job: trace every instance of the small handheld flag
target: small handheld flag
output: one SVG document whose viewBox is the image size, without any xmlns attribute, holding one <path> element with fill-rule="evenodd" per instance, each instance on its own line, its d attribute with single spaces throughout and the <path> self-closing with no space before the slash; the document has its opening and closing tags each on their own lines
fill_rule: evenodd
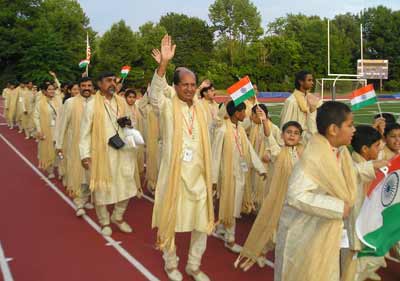
<svg viewBox="0 0 400 281">
<path fill-rule="evenodd" d="M 130 72 L 131 68 L 131 67 L 126 65 L 122 67 L 120 74 L 120 75 L 124 80 L 127 77 L 129 72 Z"/>
<path fill-rule="evenodd" d="M 241 79 L 236 83 L 227 89 L 228 94 L 229 94 L 234 102 L 235 106 L 241 103 L 255 95 L 255 92 L 252 84 L 248 76 L 245 76 L 245 77 Z"/>
<path fill-rule="evenodd" d="M 79 68 L 85 68 L 89 65 L 90 61 L 87 59 L 83 59 L 85 60 L 80 61 L 79 66 Z"/>
<path fill-rule="evenodd" d="M 366 86 L 356 90 L 352 92 L 351 104 L 351 108 L 353 111 L 361 109 L 367 106 L 372 105 L 378 102 L 374 88 L 372 84 L 370 84 Z"/>
</svg>

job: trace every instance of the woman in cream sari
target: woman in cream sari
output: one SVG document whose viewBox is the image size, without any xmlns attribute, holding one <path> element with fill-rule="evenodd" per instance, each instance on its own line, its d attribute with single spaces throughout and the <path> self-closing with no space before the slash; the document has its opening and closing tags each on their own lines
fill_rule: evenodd
<svg viewBox="0 0 400 281">
<path fill-rule="evenodd" d="M 61 104 L 59 99 L 55 98 L 55 89 L 53 85 L 47 83 L 43 85 L 42 90 L 43 95 L 35 106 L 34 115 L 34 121 L 37 133 L 38 143 L 38 150 L 39 168 L 47 171 L 50 179 L 54 178 L 54 169 L 56 157 L 55 150 L 55 128 L 57 116 L 58 115 Z"/>
</svg>

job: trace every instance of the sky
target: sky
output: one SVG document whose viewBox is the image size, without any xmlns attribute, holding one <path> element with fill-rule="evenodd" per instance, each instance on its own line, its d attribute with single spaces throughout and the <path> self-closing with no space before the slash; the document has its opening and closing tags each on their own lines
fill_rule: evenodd
<svg viewBox="0 0 400 281">
<path fill-rule="evenodd" d="M 161 16 L 169 12 L 182 13 L 191 16 L 196 16 L 209 22 L 208 13 L 208 8 L 215 0 L 110 0 L 78 0 L 87 16 L 89 17 L 92 28 L 96 31 L 102 34 L 110 28 L 112 24 L 117 22 L 122 19 L 136 32 L 139 26 L 149 21 L 157 23 Z M 358 13 L 365 8 L 383 5 L 394 10 L 400 10 L 400 0 L 335 0 L 331 1 L 323 0 L 306 0 L 302 1 L 290 0 L 252 0 L 258 9 L 262 17 L 262 26 L 265 28 L 267 24 L 277 18 L 284 16 L 289 13 L 295 14 L 300 13 L 307 15 L 317 15 L 321 17 L 333 18 L 337 14 L 342 14 L 347 12 Z"/>
</svg>

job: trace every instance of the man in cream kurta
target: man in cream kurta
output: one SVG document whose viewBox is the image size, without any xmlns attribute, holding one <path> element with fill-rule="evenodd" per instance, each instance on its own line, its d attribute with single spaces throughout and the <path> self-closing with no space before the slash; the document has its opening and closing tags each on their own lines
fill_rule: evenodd
<svg viewBox="0 0 400 281">
<path fill-rule="evenodd" d="M 67 99 L 64 105 L 64 110 L 60 120 L 58 133 L 56 137 L 56 145 L 57 155 L 63 155 L 68 161 L 66 166 L 67 182 L 67 190 L 71 190 L 74 197 L 74 202 L 77 208 L 76 212 L 76 216 L 81 216 L 86 213 L 84 208 L 90 209 L 94 207 L 89 204 L 87 204 L 90 196 L 89 184 L 90 178 L 89 170 L 84 169 L 81 165 L 79 151 L 79 136 L 80 126 L 75 128 L 76 124 L 80 124 L 82 120 L 82 113 L 80 109 L 75 107 L 83 106 L 83 110 L 91 98 L 94 90 L 91 78 L 85 77 L 79 82 L 80 88 L 80 94 L 74 97 Z M 81 174 L 81 183 L 80 190 L 76 194 L 74 183 L 74 177 L 78 176 L 73 172 L 79 170 Z M 64 145 L 68 148 L 66 154 L 63 150 Z M 78 142 L 72 137 L 77 136 Z M 76 112 L 81 112 L 81 114 L 76 114 Z M 76 163 L 71 163 L 74 159 Z M 77 155 L 73 155 L 73 153 L 77 153 Z M 75 129 L 79 132 L 74 132 Z M 75 149 L 74 146 L 78 146 Z"/>
<path fill-rule="evenodd" d="M 310 132 L 309 127 L 309 119 L 314 120 L 315 123 L 316 115 L 316 109 L 321 103 L 320 99 L 308 92 L 312 89 L 314 83 L 312 74 L 302 71 L 296 74 L 296 80 L 295 84 L 296 88 L 292 94 L 286 99 L 281 113 L 280 126 L 281 128 L 286 123 L 290 121 L 295 121 L 299 123 L 303 129 L 303 141 L 307 141 L 309 137 Z"/>
<path fill-rule="evenodd" d="M 97 216 L 102 227 L 102 233 L 106 236 L 112 236 L 112 231 L 110 225 L 110 221 L 115 224 L 123 232 L 129 233 L 133 231 L 130 226 L 123 220 L 123 216 L 128 206 L 129 200 L 137 194 L 138 188 L 135 181 L 135 172 L 136 154 L 134 149 L 125 144 L 120 150 L 107 145 L 105 153 L 107 154 L 109 171 L 111 178 L 111 183 L 106 188 L 90 187 L 94 189 L 93 194 L 94 202 Z M 102 74 L 99 79 L 100 91 L 95 94 L 100 96 L 103 104 L 100 109 L 104 111 L 104 120 L 99 120 L 105 125 L 105 142 L 108 143 L 109 139 L 115 135 L 117 130 L 122 140 L 125 136 L 116 119 L 123 117 L 121 112 L 127 113 L 127 109 L 117 105 L 119 104 L 126 106 L 126 102 L 116 95 L 116 77 L 111 73 L 107 72 Z M 96 98 L 94 95 L 86 106 L 83 114 L 80 135 L 80 157 L 85 168 L 92 167 L 93 163 L 90 163 L 93 141 L 92 136 L 95 111 L 95 102 Z M 106 206 L 114 203 L 114 210 L 111 218 Z M 123 101 L 118 103 L 116 99 L 120 99 Z"/>
<path fill-rule="evenodd" d="M 210 279 L 200 270 L 201 258 L 206 248 L 208 225 L 208 213 L 207 202 L 208 192 L 205 177 L 205 173 L 203 149 L 204 144 L 201 137 L 199 117 L 194 114 L 197 107 L 202 105 L 194 98 L 195 92 L 195 74 L 186 68 L 180 68 L 175 74 L 176 79 L 174 88 L 170 88 L 173 93 L 169 96 L 165 95 L 165 89 L 169 88 L 165 78 L 165 74 L 169 61 L 174 57 L 175 47 L 171 43 L 171 38 L 167 35 L 162 39 L 161 56 L 161 62 L 153 78 L 149 95 L 150 101 L 159 113 L 160 123 L 160 128 L 163 128 L 161 137 L 163 146 L 161 163 L 157 185 L 153 212 L 152 227 L 158 227 L 160 231 L 163 222 L 160 221 L 163 205 L 168 203 L 166 199 L 168 191 L 171 169 L 171 163 L 173 147 L 172 141 L 175 131 L 173 124 L 174 114 L 173 99 L 177 99 L 178 106 L 182 113 L 182 145 L 183 155 L 176 160 L 181 162 L 181 166 L 177 190 L 176 214 L 170 214 L 176 217 L 174 231 L 179 232 L 191 232 L 191 240 L 186 271 L 190 275 L 196 280 L 206 281 Z M 163 249 L 163 256 L 165 263 L 165 270 L 170 280 L 180 281 L 184 278 L 178 269 L 178 258 L 176 254 L 176 248 L 173 244 L 171 249 Z"/>
</svg>

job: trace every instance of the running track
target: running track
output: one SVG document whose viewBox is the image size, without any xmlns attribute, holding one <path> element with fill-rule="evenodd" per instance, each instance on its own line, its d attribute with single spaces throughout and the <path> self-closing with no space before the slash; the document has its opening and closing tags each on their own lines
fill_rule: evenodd
<svg viewBox="0 0 400 281">
<path fill-rule="evenodd" d="M 25 141 L 23 135 L 8 129 L 5 125 L 4 117 L 0 117 L 0 177 L 1 181 L 0 210 L 0 262 L 2 273 L 0 280 L 41 281 L 119 280 L 167 280 L 163 267 L 161 253 L 154 248 L 155 232 L 151 227 L 152 202 L 150 197 L 131 200 L 125 219 L 135 229 L 133 234 L 124 234 L 115 229 L 111 240 L 100 235 L 94 211 L 88 211 L 89 215 L 84 218 L 76 218 L 68 198 L 64 193 L 64 189 L 57 180 L 48 181 L 36 167 L 37 163 L 37 144 L 34 140 Z M 222 241 L 210 236 L 206 253 L 203 257 L 202 270 L 208 274 L 212 280 L 273 280 L 273 269 L 267 266 L 262 269 L 256 266 L 246 273 L 234 269 L 233 264 L 237 256 L 225 250 Z M 179 268 L 183 274 L 187 258 L 190 234 L 177 234 L 178 254 L 180 258 Z M 238 224 L 237 235 L 237 242 L 243 244 L 254 218 L 245 216 Z M 384 281 L 400 280 L 400 265 L 389 262 L 388 268 L 380 272 Z M 184 280 L 191 280 L 185 273 Z M 4 112 L 1 105 L 0 112 Z M 270 254 L 269 259 L 274 259 Z"/>
</svg>

